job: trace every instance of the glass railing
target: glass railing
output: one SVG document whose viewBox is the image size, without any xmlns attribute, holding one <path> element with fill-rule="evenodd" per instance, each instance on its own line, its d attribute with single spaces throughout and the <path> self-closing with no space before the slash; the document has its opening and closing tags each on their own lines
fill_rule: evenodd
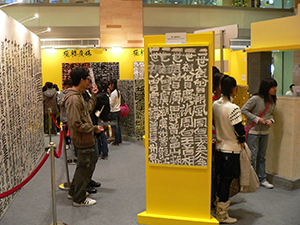
<svg viewBox="0 0 300 225">
<path fill-rule="evenodd" d="M 101 1 L 99 0 L 24 0 L 21 2 L 26 4 L 30 3 L 98 3 Z M 0 0 L 0 5 L 3 4 L 12 3 L 18 1 L 16 0 Z"/>
<path fill-rule="evenodd" d="M 264 8 L 285 9 L 292 9 L 294 6 L 294 0 L 143 0 L 144 5 L 145 4 L 165 4 L 186 5 L 201 5 L 222 6 L 226 6 L 245 7 L 251 7 Z"/>
<path fill-rule="evenodd" d="M 143 0 L 143 4 L 162 4 L 185 5 L 195 5 L 193 6 L 199 5 L 222 6 L 248 7 L 266 8 L 281 9 L 292 9 L 294 6 L 294 0 Z M 23 0 L 23 3 L 99 3 L 101 0 Z M 0 0 L 0 5 L 9 3 L 16 2 L 16 0 Z"/>
</svg>

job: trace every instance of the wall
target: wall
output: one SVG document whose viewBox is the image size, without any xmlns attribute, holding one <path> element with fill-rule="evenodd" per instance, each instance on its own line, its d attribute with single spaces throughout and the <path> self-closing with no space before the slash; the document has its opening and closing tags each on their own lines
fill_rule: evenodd
<svg viewBox="0 0 300 225">
<path fill-rule="evenodd" d="M 62 86 L 62 63 L 91 62 L 119 62 L 120 70 L 120 79 L 133 79 L 133 61 L 144 61 L 143 49 L 123 49 L 117 52 L 112 49 L 107 49 L 107 51 L 100 49 L 76 49 L 76 53 L 74 53 L 75 50 L 68 50 L 48 49 L 46 50 L 42 50 L 42 63 L 43 83 L 50 81 L 57 84 L 61 90 Z M 82 54 L 79 53 L 82 51 Z"/>
<path fill-rule="evenodd" d="M 15 187 L 25 180 L 29 174 L 33 171 L 45 151 L 44 146 L 43 123 L 43 106 L 41 64 L 40 42 L 38 37 L 32 33 L 19 23 L 8 16 L 0 10 L 0 19 L 1 23 L 0 30 L 0 55 L 1 59 L 0 68 L 1 73 L 0 78 L 0 193 L 3 193 Z M 0 199 L 0 219 L 4 214 L 18 192 L 12 194 Z"/>
<path fill-rule="evenodd" d="M 247 85 L 247 53 L 241 50 L 239 51 L 233 51 L 230 49 L 224 49 L 223 51 L 224 69 L 223 73 L 231 76 L 235 78 L 237 82 L 238 85 Z M 215 52 L 215 66 L 219 68 L 220 70 L 220 49 L 216 49 Z"/>
<path fill-rule="evenodd" d="M 206 28 L 224 26 L 232 24 L 238 24 L 239 28 L 245 28 L 250 29 L 251 23 L 261 21 L 294 15 L 292 10 L 280 10 L 258 9 L 247 7 L 222 7 L 200 6 L 183 6 L 175 5 L 171 6 L 145 5 L 144 8 L 144 27 L 180 27 L 184 28 L 187 27 Z"/>
<path fill-rule="evenodd" d="M 143 4 L 142 0 L 137 1 L 135 0 L 101 0 L 100 3 L 100 28 L 101 46 L 102 48 L 106 47 L 120 46 L 124 47 L 139 48 L 143 48 Z"/>
</svg>

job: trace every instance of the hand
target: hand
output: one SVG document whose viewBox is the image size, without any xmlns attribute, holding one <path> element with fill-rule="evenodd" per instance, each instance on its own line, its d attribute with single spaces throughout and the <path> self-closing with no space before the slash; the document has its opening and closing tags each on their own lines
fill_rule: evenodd
<svg viewBox="0 0 300 225">
<path fill-rule="evenodd" d="M 244 148 L 245 148 L 245 141 L 244 143 L 240 143 L 241 147 Z"/>
<path fill-rule="evenodd" d="M 93 85 L 92 92 L 92 93 L 97 94 L 99 90 L 98 89 L 96 84 L 94 87 Z"/>
<path fill-rule="evenodd" d="M 263 118 L 259 118 L 258 124 L 259 123 L 265 125 L 266 123 L 265 119 Z"/>
<path fill-rule="evenodd" d="M 273 123 L 272 120 L 267 120 L 266 123 L 267 126 L 270 127 L 271 127 Z"/>
<path fill-rule="evenodd" d="M 104 129 L 103 127 L 98 125 L 97 128 L 98 128 L 95 132 L 95 133 L 99 133 L 105 130 Z"/>
</svg>

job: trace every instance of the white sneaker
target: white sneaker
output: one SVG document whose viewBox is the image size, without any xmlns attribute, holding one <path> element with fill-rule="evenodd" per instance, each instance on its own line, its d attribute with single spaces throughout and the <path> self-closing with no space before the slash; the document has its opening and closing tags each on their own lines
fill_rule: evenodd
<svg viewBox="0 0 300 225">
<path fill-rule="evenodd" d="M 68 199 L 73 199 L 73 196 L 72 196 L 68 194 Z M 86 191 L 86 197 L 90 196 L 89 195 L 88 191 L 87 193 Z"/>
<path fill-rule="evenodd" d="M 261 183 L 261 187 L 262 186 L 268 189 L 272 189 L 274 186 L 267 181 L 265 181 Z"/>
<path fill-rule="evenodd" d="M 79 203 L 73 202 L 73 206 L 78 207 L 84 206 L 88 206 L 96 204 L 97 201 L 93 199 L 89 198 L 87 198 L 83 201 L 85 202 Z"/>
</svg>

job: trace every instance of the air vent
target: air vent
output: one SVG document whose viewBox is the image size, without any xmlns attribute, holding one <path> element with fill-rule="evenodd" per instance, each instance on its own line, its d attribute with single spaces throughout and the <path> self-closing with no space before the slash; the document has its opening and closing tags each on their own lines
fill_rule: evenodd
<svg viewBox="0 0 300 225">
<path fill-rule="evenodd" d="M 233 50 L 241 50 L 247 48 L 249 48 L 251 46 L 251 42 L 250 39 L 230 39 L 230 48 Z"/>
<path fill-rule="evenodd" d="M 96 38 L 92 38 L 88 39 L 41 39 L 41 47 L 44 48 L 99 48 L 100 46 L 100 39 Z"/>
</svg>

